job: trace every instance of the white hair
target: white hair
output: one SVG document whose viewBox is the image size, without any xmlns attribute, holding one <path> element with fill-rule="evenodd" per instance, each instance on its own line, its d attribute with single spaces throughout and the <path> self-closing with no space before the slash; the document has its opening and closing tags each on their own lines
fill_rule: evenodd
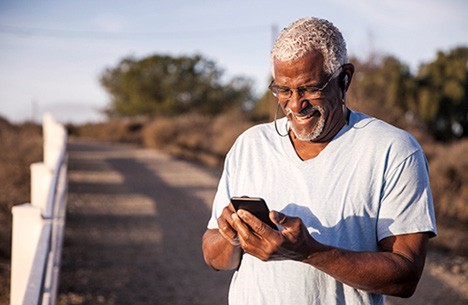
<svg viewBox="0 0 468 305">
<path fill-rule="evenodd" d="M 326 20 L 310 17 L 312 18 L 303 18 L 294 22 L 282 30 L 273 47 L 271 53 L 271 62 L 273 66 L 275 60 L 282 61 L 289 61 L 298 59 L 312 51 L 318 51 L 324 56 L 324 69 L 326 73 L 331 74 L 342 65 L 348 62 L 346 44 L 340 31 L 330 22 Z"/>
</svg>

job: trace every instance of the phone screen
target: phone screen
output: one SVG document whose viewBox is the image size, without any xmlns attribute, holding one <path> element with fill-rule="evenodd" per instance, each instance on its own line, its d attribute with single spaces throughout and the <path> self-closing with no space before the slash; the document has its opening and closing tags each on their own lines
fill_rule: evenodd
<svg viewBox="0 0 468 305">
<path fill-rule="evenodd" d="M 263 222 L 268 225 L 273 229 L 278 230 L 277 226 L 270 220 L 269 215 L 269 210 L 267 206 L 265 201 L 261 198 L 249 197 L 232 197 L 231 201 L 236 211 L 240 209 L 247 210 Z"/>
</svg>

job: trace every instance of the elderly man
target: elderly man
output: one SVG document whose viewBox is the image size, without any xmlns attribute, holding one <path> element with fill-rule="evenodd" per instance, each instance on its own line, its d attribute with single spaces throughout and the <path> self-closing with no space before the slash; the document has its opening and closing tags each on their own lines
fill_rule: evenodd
<svg viewBox="0 0 468 305">
<path fill-rule="evenodd" d="M 281 32 L 271 52 L 274 79 L 270 87 L 286 117 L 268 124 L 258 125 L 246 131 L 239 137 L 227 156 L 223 173 L 214 201 L 213 212 L 203 239 L 203 251 L 206 263 L 216 269 L 236 270 L 231 283 L 229 295 L 229 304 L 384 304 L 384 295 L 408 297 L 413 294 L 423 270 L 428 239 L 436 234 L 433 206 L 425 157 L 419 144 L 407 133 L 376 119 L 348 109 L 345 104 L 345 95 L 353 76 L 354 66 L 348 62 L 345 42 L 339 30 L 327 20 L 306 17 L 295 22 Z M 246 210 L 235 211 L 230 201 L 231 196 L 263 197 L 270 209 L 270 218 L 280 229 L 275 231 Z"/>
</svg>

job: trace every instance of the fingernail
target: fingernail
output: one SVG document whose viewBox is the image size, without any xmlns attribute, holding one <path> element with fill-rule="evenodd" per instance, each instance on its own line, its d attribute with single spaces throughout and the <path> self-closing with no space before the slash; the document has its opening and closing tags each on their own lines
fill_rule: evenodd
<svg viewBox="0 0 468 305">
<path fill-rule="evenodd" d="M 281 220 L 284 216 L 282 213 L 275 211 L 274 212 L 274 217 L 276 221 L 276 222 L 280 222 Z"/>
<path fill-rule="evenodd" d="M 238 215 L 241 217 L 245 216 L 245 212 L 241 209 L 237 211 Z"/>
</svg>

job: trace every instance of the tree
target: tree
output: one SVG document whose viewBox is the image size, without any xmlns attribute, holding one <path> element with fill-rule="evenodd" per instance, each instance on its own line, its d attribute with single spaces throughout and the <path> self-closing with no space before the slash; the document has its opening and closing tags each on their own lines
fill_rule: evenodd
<svg viewBox="0 0 468 305">
<path fill-rule="evenodd" d="M 407 112 L 413 110 L 414 106 L 414 101 L 413 97 L 414 87 L 413 77 L 410 72 L 408 66 L 392 56 L 377 56 L 369 58 L 367 61 L 359 61 L 356 57 L 350 60 L 355 66 L 355 73 L 348 94 L 348 105 L 352 108 L 369 114 L 394 124 L 401 125 L 404 123 L 402 119 Z"/>
<path fill-rule="evenodd" d="M 417 105 L 421 116 L 428 125 L 437 138 L 443 140 L 448 140 L 468 135 L 468 47 L 459 47 L 451 50 L 446 53 L 442 52 L 438 52 L 436 60 L 421 67 L 416 78 L 417 84 Z"/>
<path fill-rule="evenodd" d="M 108 115 L 115 116 L 162 115 L 174 115 L 191 112 L 213 115 L 222 112 L 235 105 L 240 105 L 252 98 L 251 81 L 241 77 L 234 78 L 225 84 L 221 82 L 223 71 L 219 69 L 213 61 L 205 59 L 200 55 L 175 57 L 159 55 L 154 55 L 139 60 L 129 57 L 122 59 L 116 67 L 106 69 L 100 79 L 101 84 L 108 92 L 111 98 L 111 104 L 108 110 Z"/>
</svg>

